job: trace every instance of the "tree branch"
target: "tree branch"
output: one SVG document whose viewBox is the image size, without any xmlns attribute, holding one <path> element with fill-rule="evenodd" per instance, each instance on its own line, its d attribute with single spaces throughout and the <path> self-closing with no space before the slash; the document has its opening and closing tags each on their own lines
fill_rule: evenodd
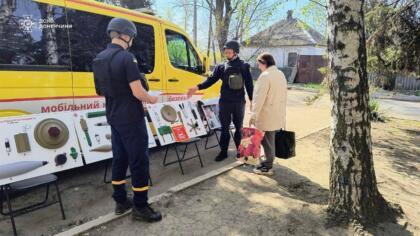
<svg viewBox="0 0 420 236">
<path fill-rule="evenodd" d="M 327 6 L 322 4 L 319 2 L 315 0 L 309 0 L 309 1 L 314 3 L 326 9 L 327 9 Z"/>
<path fill-rule="evenodd" d="M 179 4 L 173 4 L 173 7 L 177 8 L 181 7 L 190 6 L 188 7 L 192 7 L 195 5 L 191 3 L 185 3 L 187 4 L 181 3 Z M 206 6 L 199 4 L 197 4 L 197 7 L 200 8 L 207 10 L 210 10 L 210 8 Z"/>
</svg>

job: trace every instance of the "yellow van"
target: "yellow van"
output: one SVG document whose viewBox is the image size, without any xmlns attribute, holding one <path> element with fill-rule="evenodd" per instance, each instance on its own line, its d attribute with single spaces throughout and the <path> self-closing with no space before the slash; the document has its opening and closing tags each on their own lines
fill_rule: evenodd
<svg viewBox="0 0 420 236">
<path fill-rule="evenodd" d="M 134 21 L 139 33 L 130 51 L 136 55 L 140 69 L 145 74 L 151 89 L 160 93 L 163 101 L 181 100 L 186 99 L 185 93 L 187 89 L 201 82 L 209 70 L 209 60 L 198 51 L 185 32 L 175 25 L 152 15 L 105 4 L 91 0 L 0 0 L 0 116 L 10 116 L 34 113 L 53 112 L 97 108 L 104 107 L 104 100 L 96 95 L 94 87 L 91 63 L 96 54 L 105 48 L 110 39 L 106 34 L 106 27 L 112 17 L 122 17 Z M 195 99 L 206 99 L 218 97 L 220 84 L 202 93 L 196 95 Z"/>
</svg>

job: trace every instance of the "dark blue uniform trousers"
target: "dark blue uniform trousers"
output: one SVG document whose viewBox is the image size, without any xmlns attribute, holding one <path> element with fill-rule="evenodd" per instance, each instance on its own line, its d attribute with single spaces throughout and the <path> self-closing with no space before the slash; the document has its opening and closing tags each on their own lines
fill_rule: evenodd
<svg viewBox="0 0 420 236">
<path fill-rule="evenodd" d="M 146 206 L 148 201 L 149 177 L 149 166 L 148 143 L 148 137 L 145 120 L 143 120 L 138 122 L 121 125 L 111 125 L 113 157 L 112 168 L 112 183 L 114 190 L 113 197 L 116 202 L 123 203 L 127 200 L 127 194 L 125 186 L 126 180 L 125 180 L 128 167 L 130 167 L 130 170 L 132 178 L 132 189 L 134 193 L 133 202 L 135 206 L 140 208 Z"/>
<path fill-rule="evenodd" d="M 230 140 L 230 124 L 233 122 L 236 130 L 233 138 L 237 149 L 240 145 L 241 137 L 241 128 L 243 127 L 243 123 L 245 111 L 245 102 L 219 102 L 219 118 L 221 122 L 221 130 L 220 147 L 222 152 L 227 152 L 229 146 Z"/>
</svg>

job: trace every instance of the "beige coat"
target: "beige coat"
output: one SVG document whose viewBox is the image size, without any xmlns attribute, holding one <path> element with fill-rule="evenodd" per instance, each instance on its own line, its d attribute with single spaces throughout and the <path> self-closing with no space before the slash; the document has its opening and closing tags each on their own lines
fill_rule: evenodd
<svg viewBox="0 0 420 236">
<path fill-rule="evenodd" d="M 287 94 L 287 82 L 283 73 L 275 66 L 271 66 L 260 75 L 254 87 L 254 91 L 252 105 L 252 113 L 251 120 L 255 122 L 255 127 L 263 131 L 275 131 L 285 127 L 285 122 Z"/>
</svg>

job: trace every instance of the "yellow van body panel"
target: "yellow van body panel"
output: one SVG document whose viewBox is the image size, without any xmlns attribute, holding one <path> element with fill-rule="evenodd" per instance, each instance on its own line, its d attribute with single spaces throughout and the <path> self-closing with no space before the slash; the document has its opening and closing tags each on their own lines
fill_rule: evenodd
<svg viewBox="0 0 420 236">
<path fill-rule="evenodd" d="M 31 113 L 62 111 L 69 109 L 73 105 L 77 105 L 81 108 L 91 108 L 90 104 L 94 102 L 99 102 L 103 108 L 103 98 L 97 96 L 94 88 L 93 73 L 89 72 L 55 71 L 26 71 L 0 70 L 0 117 L 26 114 Z M 153 27 L 155 35 L 155 65 L 152 73 L 146 75 L 150 87 L 152 91 L 159 91 L 163 94 L 173 94 L 182 95 L 186 93 L 188 88 L 196 85 L 206 79 L 204 75 L 200 75 L 178 69 L 172 66 L 170 62 L 166 45 L 165 30 L 169 29 L 185 36 L 191 42 L 191 40 L 185 32 L 174 24 L 154 16 L 123 8 L 109 5 L 91 0 L 32 0 L 35 2 L 44 3 L 111 17 L 119 17 L 126 18 L 135 22 L 149 25 Z M 220 82 L 211 88 L 200 92 L 204 99 L 215 98 L 219 97 L 220 86 Z M 204 58 L 203 54 L 192 44 L 203 63 Z M 168 82 L 173 78 L 179 79 L 178 83 Z M 141 37 L 141 31 L 138 36 Z"/>
</svg>

